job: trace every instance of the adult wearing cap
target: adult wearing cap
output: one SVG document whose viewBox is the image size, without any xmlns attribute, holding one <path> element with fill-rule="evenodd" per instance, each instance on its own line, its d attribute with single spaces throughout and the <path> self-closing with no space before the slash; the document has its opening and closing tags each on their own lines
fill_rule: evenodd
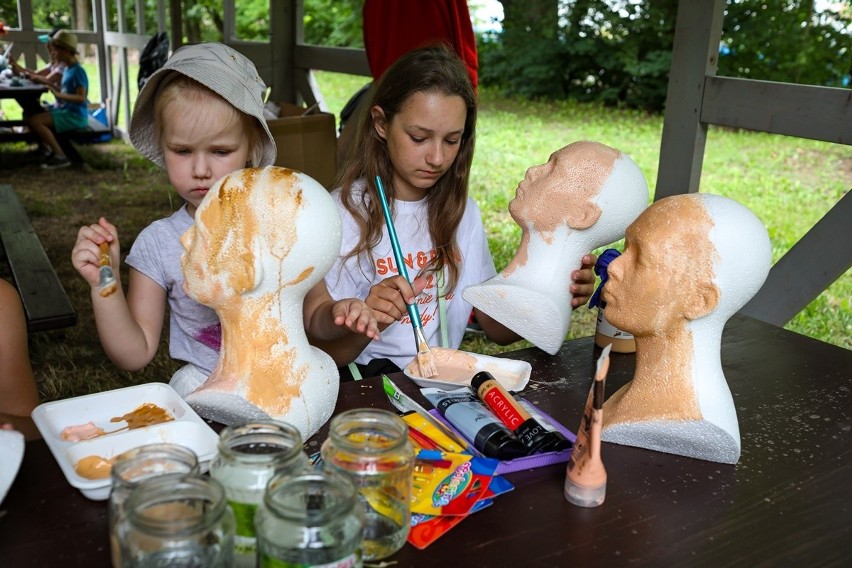
<svg viewBox="0 0 852 568">
<path fill-rule="evenodd" d="M 66 65 L 61 82 L 61 87 L 48 84 L 57 101 L 56 107 L 48 111 L 26 117 L 27 125 L 52 152 L 41 166 L 46 169 L 66 168 L 70 163 L 69 159 L 65 156 L 54 135 L 54 130 L 59 133 L 85 128 L 88 124 L 88 79 L 85 71 L 78 61 L 77 35 L 60 29 L 54 36 L 51 41 L 55 50 L 57 61 Z"/>
</svg>

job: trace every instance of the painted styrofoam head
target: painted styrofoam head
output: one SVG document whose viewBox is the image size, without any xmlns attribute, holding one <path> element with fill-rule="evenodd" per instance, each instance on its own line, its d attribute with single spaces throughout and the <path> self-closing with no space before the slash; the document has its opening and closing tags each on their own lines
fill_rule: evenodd
<svg viewBox="0 0 852 568">
<path fill-rule="evenodd" d="M 608 281 L 603 293 L 608 321 L 635 336 L 637 353 L 635 378 L 607 401 L 604 412 L 604 440 L 724 463 L 737 463 L 740 453 L 740 437 L 734 403 L 722 370 L 720 358 L 721 333 L 726 321 L 752 298 L 766 279 L 771 263 L 771 246 L 765 227 L 751 211 L 732 199 L 710 194 L 688 194 L 665 198 L 653 204 L 627 229 L 624 253 L 608 265 Z"/>
<path fill-rule="evenodd" d="M 303 320 L 303 300 L 310 288 L 324 277 L 340 249 L 341 223 L 337 208 L 326 190 L 309 176 L 283 167 L 247 168 L 230 174 L 213 186 L 196 211 L 195 224 L 181 238 L 186 250 L 182 258 L 187 293 L 196 300 L 215 309 L 222 325 L 222 340 L 219 361 L 207 381 L 186 397 L 187 402 L 204 417 L 229 425 L 259 418 L 274 418 L 296 426 L 306 440 L 330 418 L 337 397 L 339 378 L 335 365 L 328 355 L 308 343 Z"/>
<path fill-rule="evenodd" d="M 522 230 L 521 244 L 514 258 L 500 274 L 482 284 L 466 288 L 462 296 L 474 306 L 550 354 L 555 354 L 563 342 L 570 323 L 572 295 L 570 289 L 572 271 L 579 268 L 584 254 L 622 238 L 626 228 L 648 204 L 648 186 L 642 172 L 629 156 L 611 147 L 596 142 L 582 141 L 570 144 L 553 153 L 547 163 L 529 168 L 509 206 L 510 214 Z"/>
</svg>

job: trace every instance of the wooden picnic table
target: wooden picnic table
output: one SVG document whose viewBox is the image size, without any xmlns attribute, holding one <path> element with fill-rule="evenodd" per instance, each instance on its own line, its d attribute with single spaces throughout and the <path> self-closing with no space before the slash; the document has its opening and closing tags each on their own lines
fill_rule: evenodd
<svg viewBox="0 0 852 568">
<path fill-rule="evenodd" d="M 747 317 L 736 316 L 727 324 L 722 343 L 723 367 L 732 390 L 742 434 L 742 457 L 736 466 L 714 463 L 604 442 L 602 453 L 608 476 L 607 499 L 599 508 L 577 508 L 563 499 L 564 463 L 505 475 L 515 489 L 494 499 L 494 504 L 470 516 L 423 551 L 408 544 L 387 560 L 393 566 L 542 566 L 842 566 L 852 555 L 852 492 L 850 408 L 852 352 Z M 90 501 L 68 484 L 43 440 L 28 442 L 20 471 L 0 509 L 0 566 L 54 566 L 95 568 L 109 565 L 106 501 Z M 598 350 L 589 337 L 566 342 L 554 357 L 534 347 L 506 354 L 532 363 L 532 379 L 522 394 L 574 431 L 578 427 Z M 359 406 L 391 409 L 378 378 L 343 383 L 334 413 Z M 631 378 L 636 356 L 613 353 L 607 387 L 609 395 Z M 418 388 L 401 373 L 390 376 L 403 390 L 422 401 Z M 306 444 L 309 453 L 317 450 L 326 433 L 322 430 Z"/>
<path fill-rule="evenodd" d="M 14 86 L 9 78 L 5 78 L 0 81 L 0 99 L 10 98 L 15 99 L 22 108 L 32 108 L 36 107 L 41 96 L 49 90 L 46 86 L 27 79 L 19 78 L 20 84 Z M 5 120 L 0 120 L 0 142 L 15 141 L 27 141 L 32 140 L 32 136 L 29 132 L 19 129 L 25 123 L 21 120 Z"/>
</svg>

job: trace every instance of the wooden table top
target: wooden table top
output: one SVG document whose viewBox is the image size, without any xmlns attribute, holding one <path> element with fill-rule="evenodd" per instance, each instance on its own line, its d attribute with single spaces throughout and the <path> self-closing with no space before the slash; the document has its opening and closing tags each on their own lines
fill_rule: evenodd
<svg viewBox="0 0 852 568">
<path fill-rule="evenodd" d="M 595 509 L 582 509 L 567 503 L 562 495 L 565 467 L 561 464 L 506 475 L 516 489 L 496 498 L 493 505 L 471 516 L 423 551 L 408 545 L 388 560 L 395 566 L 693 566 L 810 566 L 843 565 L 852 557 L 852 497 L 850 391 L 852 384 L 852 351 L 829 345 L 749 318 L 737 316 L 728 323 L 723 339 L 722 360 L 738 412 L 743 451 L 738 465 L 724 465 L 635 448 L 604 443 L 602 453 L 609 477 L 605 504 Z M 28 442 L 21 470 L 0 509 L 0 566 L 109 566 L 105 502 L 90 501 L 68 484 L 44 442 Z M 578 426 L 598 350 L 589 337 L 565 343 L 555 357 L 533 348 L 506 355 L 531 362 L 534 371 L 524 395 L 574 431 Z M 350 408 L 371 406 L 390 409 L 378 378 L 343 384 L 335 413 Z M 631 378 L 634 356 L 613 354 L 607 385 L 608 396 Z M 400 374 L 391 377 L 410 394 L 419 396 L 416 386 Z M 319 449 L 323 431 L 309 441 L 309 451 Z"/>
<path fill-rule="evenodd" d="M 28 79 L 21 79 L 21 85 L 12 85 L 9 79 L 2 79 L 0 82 L 0 98 L 16 98 L 20 96 L 30 96 L 43 94 L 48 91 L 48 87 L 42 84 L 34 82 Z"/>
</svg>

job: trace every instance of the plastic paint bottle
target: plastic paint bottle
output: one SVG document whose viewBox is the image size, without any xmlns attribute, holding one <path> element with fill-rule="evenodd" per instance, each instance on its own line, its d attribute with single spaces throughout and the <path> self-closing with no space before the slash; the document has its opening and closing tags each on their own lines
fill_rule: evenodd
<svg viewBox="0 0 852 568">
<path fill-rule="evenodd" d="M 420 391 L 446 419 L 466 438 L 473 442 L 474 447 L 485 456 L 503 460 L 508 460 L 527 455 L 528 450 L 478 398 L 468 387 L 451 391 L 445 391 L 433 388 L 425 388 Z"/>
<path fill-rule="evenodd" d="M 514 395 L 520 405 L 548 431 L 554 440 L 554 446 L 546 445 L 547 451 L 560 451 L 570 449 L 573 444 L 565 435 L 556 428 L 548 417 L 543 414 L 536 406 L 526 399 L 520 396 Z"/>
<path fill-rule="evenodd" d="M 477 394 L 479 398 L 510 430 L 528 449 L 530 454 L 548 450 L 558 442 L 539 421 L 532 417 L 508 391 L 487 371 L 483 371 L 476 374 L 471 380 L 471 386 Z"/>
<path fill-rule="evenodd" d="M 598 359 L 596 373 L 587 400 L 585 410 L 570 459 L 568 463 L 564 488 L 564 496 L 569 502 L 582 507 L 593 507 L 601 505 L 604 501 L 606 492 L 607 476 L 601 457 L 601 442 L 605 380 L 609 365 L 610 346 L 606 346 Z"/>
<path fill-rule="evenodd" d="M 601 298 L 603 289 L 608 279 L 608 265 L 621 254 L 617 249 L 606 249 L 598 258 L 593 270 L 602 280 L 589 302 L 589 308 L 597 307 L 597 321 L 594 342 L 598 347 L 602 348 L 612 344 L 612 351 L 620 353 L 632 353 L 636 351 L 635 339 L 633 335 L 614 326 L 606 319 L 605 314 L 606 303 Z"/>
</svg>

